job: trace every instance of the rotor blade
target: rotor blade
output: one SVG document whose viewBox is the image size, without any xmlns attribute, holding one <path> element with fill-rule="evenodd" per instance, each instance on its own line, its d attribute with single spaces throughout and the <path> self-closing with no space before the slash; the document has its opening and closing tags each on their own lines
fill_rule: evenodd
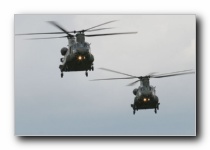
<svg viewBox="0 0 210 150">
<path fill-rule="evenodd" d="M 14 34 L 18 36 L 21 35 L 34 35 L 47 34 L 65 34 L 65 32 L 48 32 L 44 33 L 45 32 L 41 33 L 30 33 L 18 34 Z M 66 31 L 69 33 L 73 33 L 75 31 Z"/>
<path fill-rule="evenodd" d="M 106 80 L 112 80 L 125 79 L 134 79 L 136 77 L 127 77 L 123 78 L 111 78 L 99 79 L 95 79 L 89 81 L 93 81 Z"/>
<path fill-rule="evenodd" d="M 60 37 L 52 37 L 40 38 L 28 38 L 25 40 L 34 40 L 45 39 L 49 39 L 62 38 L 69 37 L 67 36 L 62 36 Z"/>
<path fill-rule="evenodd" d="M 87 32 L 97 31 L 100 30 L 113 29 L 113 27 L 109 27 L 111 28 L 102 28 L 90 30 L 86 31 Z"/>
<path fill-rule="evenodd" d="M 118 21 L 116 20 L 111 20 L 113 21 L 106 22 L 102 24 L 100 24 L 96 26 L 83 30 L 85 32 L 89 30 L 103 25 L 113 22 Z"/>
<path fill-rule="evenodd" d="M 181 75 L 192 74 L 196 73 L 194 72 L 188 72 L 184 73 L 180 73 L 176 74 L 162 75 L 153 76 L 150 78 L 159 78 L 168 77 Z"/>
<path fill-rule="evenodd" d="M 53 21 L 48 21 L 48 22 L 61 30 L 67 34 L 67 35 L 71 36 L 73 35 L 69 34 L 69 32 L 62 27 L 57 23 Z"/>
<path fill-rule="evenodd" d="M 100 34 L 96 34 L 88 35 L 84 35 L 87 37 L 100 36 L 114 35 L 127 34 L 136 34 L 138 32 L 124 32 L 120 33 L 114 33 Z"/>
<path fill-rule="evenodd" d="M 18 36 L 25 35 L 35 35 L 48 34 L 61 34 L 73 33 L 76 31 L 68 31 L 64 32 L 50 32 L 36 33 L 28 33 L 18 34 L 14 34 Z M 112 28 L 101 28 L 99 29 L 89 30 L 86 32 L 91 32 L 96 31 L 108 29 L 114 29 Z M 68 33 L 66 33 L 66 32 L 67 32 Z"/>
<path fill-rule="evenodd" d="M 146 76 L 151 76 L 159 72 L 152 72 L 150 73 Z"/>
<path fill-rule="evenodd" d="M 190 70 L 185 70 L 173 72 L 161 74 L 157 74 L 159 75 L 157 76 L 168 75 L 176 73 L 182 73 L 190 71 L 192 71 L 192 69 L 188 69 Z"/>
<path fill-rule="evenodd" d="M 33 35 L 48 34 L 63 34 L 74 33 L 77 31 L 67 31 L 62 27 L 55 22 L 53 21 L 49 21 L 49 23 L 55 26 L 64 32 L 50 32 L 36 33 L 30 33 L 16 34 L 14 34 L 18 36 L 25 35 Z M 89 32 L 95 31 L 108 29 L 112 29 L 114 27 L 109 27 L 111 28 L 103 28 L 91 30 L 90 29 L 86 30 L 83 30 Z"/>
<path fill-rule="evenodd" d="M 132 86 L 136 84 L 136 83 L 140 81 L 141 80 L 137 80 L 127 85 L 128 86 Z"/>
<path fill-rule="evenodd" d="M 120 74 L 133 77 L 134 78 L 138 78 L 138 77 L 131 75 L 120 72 L 109 69 L 105 68 L 98 68 L 106 71 L 108 71 Z"/>
</svg>

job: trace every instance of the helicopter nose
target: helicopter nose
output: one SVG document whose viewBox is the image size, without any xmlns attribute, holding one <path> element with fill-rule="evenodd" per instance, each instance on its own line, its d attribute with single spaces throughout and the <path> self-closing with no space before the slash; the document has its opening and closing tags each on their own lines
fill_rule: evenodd
<svg viewBox="0 0 210 150">
<path fill-rule="evenodd" d="M 86 57 L 82 55 L 78 55 L 77 59 L 80 61 L 87 59 L 86 58 Z"/>
</svg>

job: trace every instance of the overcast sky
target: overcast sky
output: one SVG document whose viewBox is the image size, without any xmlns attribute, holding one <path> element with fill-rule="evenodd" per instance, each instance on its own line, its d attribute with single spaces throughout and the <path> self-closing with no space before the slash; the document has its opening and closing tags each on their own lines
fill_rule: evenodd
<svg viewBox="0 0 210 150">
<path fill-rule="evenodd" d="M 134 116 L 130 104 L 134 101 L 133 89 L 138 87 L 139 83 L 131 87 L 125 86 L 129 83 L 136 80 L 98 81 L 92 82 L 91 79 L 115 77 L 123 77 L 125 76 L 97 69 L 103 67 L 138 76 L 154 72 L 164 73 L 182 70 L 191 69 L 196 70 L 195 52 L 196 36 L 196 21 L 195 15 L 15 15 L 15 34 L 21 33 L 42 32 L 57 32 L 59 30 L 45 21 L 55 21 L 68 30 L 76 30 L 85 29 L 112 20 L 119 20 L 102 27 L 115 27 L 114 29 L 92 32 L 86 34 L 121 32 L 137 31 L 139 34 L 92 37 L 87 37 L 86 41 L 91 43 L 91 49 L 95 59 L 94 64 L 95 70 L 90 72 L 88 77 L 85 76 L 85 72 L 64 72 L 64 78 L 60 79 L 60 72 L 59 68 L 61 55 L 59 50 L 68 44 L 66 39 L 34 40 L 25 40 L 26 38 L 37 37 L 49 37 L 45 35 L 31 36 L 15 36 L 15 131 L 16 135 L 141 135 L 195 135 L 196 131 L 196 74 L 149 80 L 150 84 L 156 87 L 156 93 L 159 98 L 160 104 L 160 108 L 156 114 L 151 110 L 138 110 Z"/>
</svg>

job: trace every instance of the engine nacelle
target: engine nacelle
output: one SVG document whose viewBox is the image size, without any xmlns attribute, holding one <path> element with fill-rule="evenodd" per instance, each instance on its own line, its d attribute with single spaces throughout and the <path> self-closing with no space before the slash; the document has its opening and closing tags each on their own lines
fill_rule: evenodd
<svg viewBox="0 0 210 150">
<path fill-rule="evenodd" d="M 63 47 L 61 50 L 61 55 L 63 55 L 64 56 L 68 50 L 66 47 Z"/>
<path fill-rule="evenodd" d="M 134 89 L 133 92 L 134 96 L 135 94 L 136 96 L 138 89 Z"/>
</svg>

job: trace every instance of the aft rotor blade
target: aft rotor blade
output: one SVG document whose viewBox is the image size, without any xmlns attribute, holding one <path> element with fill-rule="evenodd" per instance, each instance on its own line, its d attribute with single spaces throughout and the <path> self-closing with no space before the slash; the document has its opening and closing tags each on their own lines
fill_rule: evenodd
<svg viewBox="0 0 210 150">
<path fill-rule="evenodd" d="M 150 73 L 146 76 L 151 76 L 159 72 L 152 72 Z"/>
<path fill-rule="evenodd" d="M 196 73 L 194 72 L 187 72 L 183 73 L 173 74 L 165 75 L 161 75 L 153 76 L 150 78 L 159 78 L 168 77 L 181 75 L 192 74 Z"/>
<path fill-rule="evenodd" d="M 62 27 L 57 23 L 53 21 L 48 21 L 48 22 L 61 30 L 67 34 L 67 35 L 71 36 L 73 35 L 69 34 L 69 32 Z"/>
<path fill-rule="evenodd" d="M 90 30 L 86 31 L 87 32 L 97 31 L 101 30 L 112 29 L 114 28 L 112 27 L 108 28 L 102 28 Z"/>
<path fill-rule="evenodd" d="M 124 78 L 112 78 L 98 79 L 94 79 L 89 81 L 93 81 L 106 80 L 112 80 L 125 79 L 133 79 L 137 77 L 126 77 Z"/>
<path fill-rule="evenodd" d="M 140 81 L 141 80 L 137 80 L 127 85 L 128 86 L 132 86 L 136 84 L 136 83 Z"/>
<path fill-rule="evenodd" d="M 28 38 L 25 40 L 34 40 L 45 39 L 49 39 L 62 38 L 67 38 L 69 36 L 62 36 L 60 37 L 52 37 L 40 38 Z"/>
<path fill-rule="evenodd" d="M 136 34 L 138 32 L 123 32 L 121 33 L 113 33 L 99 34 L 85 35 L 87 37 L 99 36 L 103 36 L 114 35 L 127 34 Z"/>
<path fill-rule="evenodd" d="M 120 74 L 133 77 L 134 78 L 138 78 L 138 77 L 131 75 L 120 72 L 109 69 L 105 68 L 98 68 L 106 71 L 108 71 Z"/>
<path fill-rule="evenodd" d="M 90 28 L 83 30 L 83 32 L 85 32 L 89 30 L 103 25 L 113 22 L 118 21 L 116 20 L 111 20 L 113 21 L 106 22 L 102 24 L 100 24 L 96 26 L 94 26 Z"/>
</svg>

